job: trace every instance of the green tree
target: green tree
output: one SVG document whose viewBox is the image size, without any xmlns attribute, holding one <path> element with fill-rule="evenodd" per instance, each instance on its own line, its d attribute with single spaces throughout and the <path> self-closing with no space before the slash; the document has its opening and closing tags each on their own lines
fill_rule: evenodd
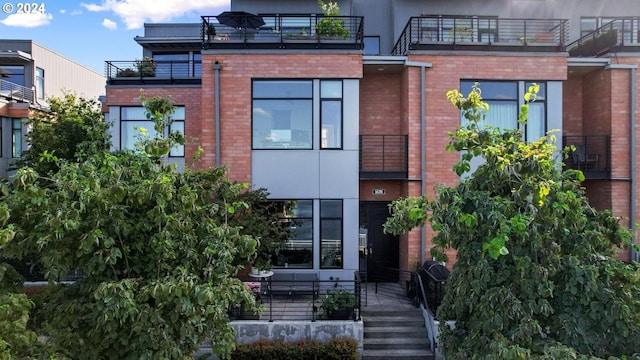
<svg viewBox="0 0 640 360">
<path fill-rule="evenodd" d="M 457 250 L 457 258 L 437 315 L 440 320 L 456 320 L 455 330 L 442 325 L 443 352 L 448 359 L 536 359 L 639 358 L 640 340 L 640 269 L 637 264 L 625 264 L 614 257 L 614 249 L 629 244 L 630 234 L 609 211 L 597 211 L 590 206 L 580 184 L 584 177 L 580 171 L 562 170 L 561 164 L 554 160 L 553 134 L 527 144 L 519 130 L 502 131 L 479 125 L 489 106 L 482 101 L 480 89 L 476 86 L 466 98 L 455 89 L 446 95 L 468 121 L 451 134 L 448 150 L 462 152 L 461 160 L 453 167 L 459 176 L 469 171 L 471 158 L 479 156 L 485 160 L 471 175 L 462 179 L 456 187 L 438 186 L 435 200 L 418 197 L 398 200 L 392 206 L 392 216 L 385 225 L 386 231 L 399 233 L 428 222 L 436 233 L 432 254 L 441 260 L 446 260 L 443 250 L 448 247 Z M 534 85 L 525 96 L 526 102 L 535 100 L 536 90 Z M 527 104 L 521 108 L 520 121 L 526 122 Z"/>
<path fill-rule="evenodd" d="M 30 148 L 22 153 L 22 158 L 15 163 L 16 167 L 30 166 L 39 174 L 44 177 L 48 176 L 58 171 L 59 165 L 56 159 L 63 159 L 74 162 L 80 162 L 89 158 L 93 154 L 104 151 L 108 151 L 110 147 L 110 137 L 108 133 L 109 124 L 106 123 L 98 102 L 80 97 L 72 93 L 68 93 L 59 98 L 48 98 L 49 111 L 36 112 L 28 121 L 30 129 L 26 136 Z"/>
<path fill-rule="evenodd" d="M 234 275 L 256 253 L 257 239 L 230 220 L 238 209 L 251 207 L 242 199 L 248 185 L 230 182 L 223 168 L 177 172 L 174 165 L 163 163 L 163 157 L 173 145 L 184 140 L 179 136 L 162 137 L 173 106 L 169 98 L 142 98 L 147 111 L 158 127 L 157 137 L 143 139 L 139 152 L 98 153 L 83 162 L 59 162 L 60 170 L 44 179 L 33 169 L 26 167 L 19 170 L 15 182 L 15 191 L 6 200 L 14 219 L 15 239 L 10 243 L 13 253 L 19 255 L 35 251 L 40 254 L 47 277 L 52 280 L 63 276 L 72 268 L 81 272 L 82 278 L 73 284 L 53 286 L 42 313 L 46 315 L 45 327 L 51 346 L 61 355 L 74 359 L 188 359 L 206 338 L 210 338 L 216 354 L 227 359 L 234 347 L 234 333 L 229 323 L 228 309 L 242 303 L 257 311 L 253 294 Z"/>
</svg>

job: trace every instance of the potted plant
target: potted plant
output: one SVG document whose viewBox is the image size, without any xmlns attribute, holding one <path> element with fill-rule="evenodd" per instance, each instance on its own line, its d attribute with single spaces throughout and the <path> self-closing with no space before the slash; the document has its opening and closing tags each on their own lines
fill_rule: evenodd
<svg viewBox="0 0 640 360">
<path fill-rule="evenodd" d="M 216 33 L 215 26 L 212 24 L 208 24 L 207 27 L 206 34 L 208 35 L 208 39 L 212 41 L 215 37 Z"/>
<path fill-rule="evenodd" d="M 318 0 L 318 4 L 322 10 L 323 16 L 318 22 L 316 26 L 316 34 L 320 37 L 327 37 L 341 39 L 345 39 L 349 36 L 349 32 L 346 28 L 343 20 L 339 18 L 340 14 L 340 9 L 337 2 L 328 2 L 326 3 L 322 0 Z"/>
<path fill-rule="evenodd" d="M 153 59 L 145 56 L 142 60 L 137 60 L 135 61 L 135 65 L 137 69 L 140 76 L 145 77 L 154 77 L 155 75 L 155 70 L 157 65 Z"/>
<path fill-rule="evenodd" d="M 356 298 L 354 293 L 344 289 L 339 289 L 332 291 L 328 291 L 321 301 L 321 308 L 323 313 L 323 317 L 329 319 L 340 319 L 344 320 L 351 319 L 353 315 L 355 304 L 356 306 Z"/>
<path fill-rule="evenodd" d="M 252 271 L 254 271 L 253 269 L 257 269 L 260 273 L 265 273 L 271 270 L 272 268 L 270 257 L 259 255 L 256 259 L 253 264 L 252 269 Z"/>
</svg>

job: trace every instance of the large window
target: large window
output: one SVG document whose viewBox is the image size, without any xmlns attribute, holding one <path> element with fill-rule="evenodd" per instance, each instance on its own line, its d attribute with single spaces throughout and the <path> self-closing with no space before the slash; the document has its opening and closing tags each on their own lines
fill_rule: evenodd
<svg viewBox="0 0 640 360">
<path fill-rule="evenodd" d="M 156 53 L 152 56 L 156 66 L 155 69 L 155 77 L 164 78 L 176 78 L 201 77 L 201 72 L 202 66 L 200 53 Z"/>
<path fill-rule="evenodd" d="M 342 268 L 343 264 L 343 211 L 342 200 L 320 200 L 320 252 L 321 260 L 320 267 L 324 269 L 331 269 Z"/>
<path fill-rule="evenodd" d="M 44 100 L 45 96 L 44 89 L 44 69 L 37 67 L 36 68 L 36 95 L 38 99 Z"/>
<path fill-rule="evenodd" d="M 22 133 L 22 119 L 13 119 L 12 124 L 12 156 L 15 158 L 21 157 L 22 153 L 23 146 Z"/>
<path fill-rule="evenodd" d="M 478 81 L 482 93 L 482 97 L 485 102 L 489 104 L 489 110 L 486 115 L 486 118 L 481 122 L 480 126 L 489 126 L 506 130 L 518 128 L 518 115 L 520 102 L 522 101 L 524 93 L 533 82 L 504 81 Z M 536 101 L 530 104 L 529 115 L 526 126 L 523 128 L 526 141 L 532 141 L 537 140 L 545 134 L 546 130 L 546 108 L 545 104 L 546 96 L 546 87 L 544 82 L 536 82 L 540 87 Z M 470 91 L 476 81 L 461 81 L 461 93 L 466 96 Z"/>
<path fill-rule="evenodd" d="M 121 149 L 135 149 L 135 144 L 140 141 L 142 136 L 141 128 L 145 129 L 146 136 L 152 138 L 156 136 L 153 121 L 147 120 L 145 107 L 121 107 L 121 120 L 120 133 Z M 177 106 L 171 118 L 173 120 L 168 131 L 172 132 L 177 131 L 184 134 L 185 108 L 182 106 Z M 169 157 L 184 157 L 184 146 L 177 144 L 170 150 Z"/>
<path fill-rule="evenodd" d="M 342 81 L 321 81 L 321 138 L 321 148 L 330 149 L 340 149 L 342 146 Z"/>
<path fill-rule="evenodd" d="M 18 85 L 25 86 L 25 73 L 24 66 L 18 65 L 20 66 L 8 65 L 0 65 L 0 72 L 2 79 Z"/>
<path fill-rule="evenodd" d="M 312 139 L 313 117 L 313 82 L 309 80 L 267 80 L 253 81 L 253 149 L 312 149 L 313 145 Z"/>
<path fill-rule="evenodd" d="M 281 250 L 276 259 L 274 268 L 291 268 L 304 269 L 313 268 L 313 200 L 281 200 L 275 201 L 277 210 L 281 220 L 287 223 L 291 232 L 291 236 L 287 243 L 285 248 Z"/>
</svg>

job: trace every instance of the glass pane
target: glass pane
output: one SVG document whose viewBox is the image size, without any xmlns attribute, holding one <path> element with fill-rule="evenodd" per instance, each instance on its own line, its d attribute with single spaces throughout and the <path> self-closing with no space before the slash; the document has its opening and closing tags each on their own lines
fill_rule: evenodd
<svg viewBox="0 0 640 360">
<path fill-rule="evenodd" d="M 335 220 L 321 220 L 321 232 L 322 236 L 321 243 L 321 268 L 342 268 L 342 219 L 337 219 Z"/>
<path fill-rule="evenodd" d="M 155 132 L 153 122 L 149 121 L 121 121 L 121 149 L 135 149 L 135 145 L 140 139 L 143 136 L 139 128 L 144 128 L 148 137 L 154 137 L 156 133 Z"/>
<path fill-rule="evenodd" d="M 545 108 L 544 103 L 538 103 L 534 102 L 534 103 L 529 104 L 529 108 L 528 117 L 526 128 L 526 140 L 529 142 L 538 140 L 545 135 Z"/>
<path fill-rule="evenodd" d="M 322 101 L 321 106 L 321 112 L 322 116 L 321 121 L 321 148 L 341 148 L 342 120 L 342 101 Z"/>
<path fill-rule="evenodd" d="M 485 81 L 487 82 L 479 81 L 478 82 L 481 93 L 483 99 L 497 99 L 501 100 L 506 99 L 510 99 L 517 100 L 517 82 Z M 461 92 L 465 97 L 470 93 L 471 89 L 475 82 L 476 81 L 461 81 Z"/>
<path fill-rule="evenodd" d="M 506 102 L 486 101 L 489 105 L 489 110 L 485 119 L 480 124 L 499 128 L 503 130 L 514 129 L 517 127 L 517 117 L 518 107 L 516 102 Z"/>
<path fill-rule="evenodd" d="M 2 75 L 2 79 L 17 85 L 25 86 L 25 81 L 24 66 L 14 66 L 2 65 L 0 68 Z"/>
<path fill-rule="evenodd" d="M 189 53 L 183 53 L 179 54 L 155 54 L 153 55 L 153 59 L 157 61 L 188 61 L 189 57 Z"/>
<path fill-rule="evenodd" d="M 183 157 L 184 155 L 184 145 L 176 144 L 171 148 L 170 153 L 169 155 L 173 157 Z M 171 132 L 177 131 L 184 135 L 184 121 L 176 121 L 171 124 L 170 129 Z"/>
<path fill-rule="evenodd" d="M 185 107 L 183 106 L 179 106 L 174 108 L 174 111 L 172 115 L 172 119 L 175 120 L 185 120 Z"/>
<path fill-rule="evenodd" d="M 546 97 L 546 85 L 545 83 L 541 83 L 535 82 L 539 87 L 539 90 L 537 94 L 537 100 L 544 100 Z M 534 84 L 534 82 L 527 82 L 525 85 L 525 92 L 529 90 L 527 89 Z"/>
<path fill-rule="evenodd" d="M 253 149 L 281 149 L 285 148 L 302 149 L 312 149 L 312 100 L 254 100 L 253 105 Z"/>
<path fill-rule="evenodd" d="M 326 218 L 342 218 L 342 200 L 321 200 L 320 205 L 321 217 Z"/>
<path fill-rule="evenodd" d="M 376 36 L 367 36 L 363 37 L 363 43 L 364 47 L 363 49 L 364 55 L 379 55 L 380 53 L 380 37 Z"/>
<path fill-rule="evenodd" d="M 274 99 L 279 98 L 312 98 L 313 94 L 313 88 L 311 79 L 307 81 L 279 80 L 274 81 L 254 81 L 253 86 L 253 98 L 270 98 Z"/>
<path fill-rule="evenodd" d="M 22 123 L 21 119 L 13 119 L 12 140 L 12 154 L 14 158 L 20 157 L 22 154 Z"/>
<path fill-rule="evenodd" d="M 300 200 L 296 202 L 296 203 L 291 209 L 291 213 L 295 215 L 293 216 L 300 217 L 305 217 L 312 218 L 313 216 L 313 201 L 311 200 Z"/>
<path fill-rule="evenodd" d="M 321 98 L 333 98 L 342 99 L 342 81 L 321 81 Z"/>
<path fill-rule="evenodd" d="M 146 111 L 144 107 L 122 107 L 121 110 L 121 120 L 145 120 L 146 118 Z"/>
</svg>

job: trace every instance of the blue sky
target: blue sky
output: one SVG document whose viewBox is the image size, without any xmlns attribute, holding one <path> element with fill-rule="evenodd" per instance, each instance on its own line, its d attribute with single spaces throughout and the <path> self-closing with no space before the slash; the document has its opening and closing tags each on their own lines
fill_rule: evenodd
<svg viewBox="0 0 640 360">
<path fill-rule="evenodd" d="M 2 8 L 0 12 L 0 39 L 30 39 L 100 73 L 104 73 L 104 62 L 108 60 L 134 60 L 142 57 L 142 48 L 133 40 L 135 36 L 142 36 L 144 23 L 170 22 L 174 23 L 189 22 L 200 22 L 200 15 L 215 15 L 230 8 L 230 0 L 87 0 L 83 1 L 71 0 L 48 0 L 32 2 L 20 2 L 12 0 L 0 0 Z M 32 13 L 18 13 L 19 7 L 23 10 L 32 10 Z"/>
</svg>

